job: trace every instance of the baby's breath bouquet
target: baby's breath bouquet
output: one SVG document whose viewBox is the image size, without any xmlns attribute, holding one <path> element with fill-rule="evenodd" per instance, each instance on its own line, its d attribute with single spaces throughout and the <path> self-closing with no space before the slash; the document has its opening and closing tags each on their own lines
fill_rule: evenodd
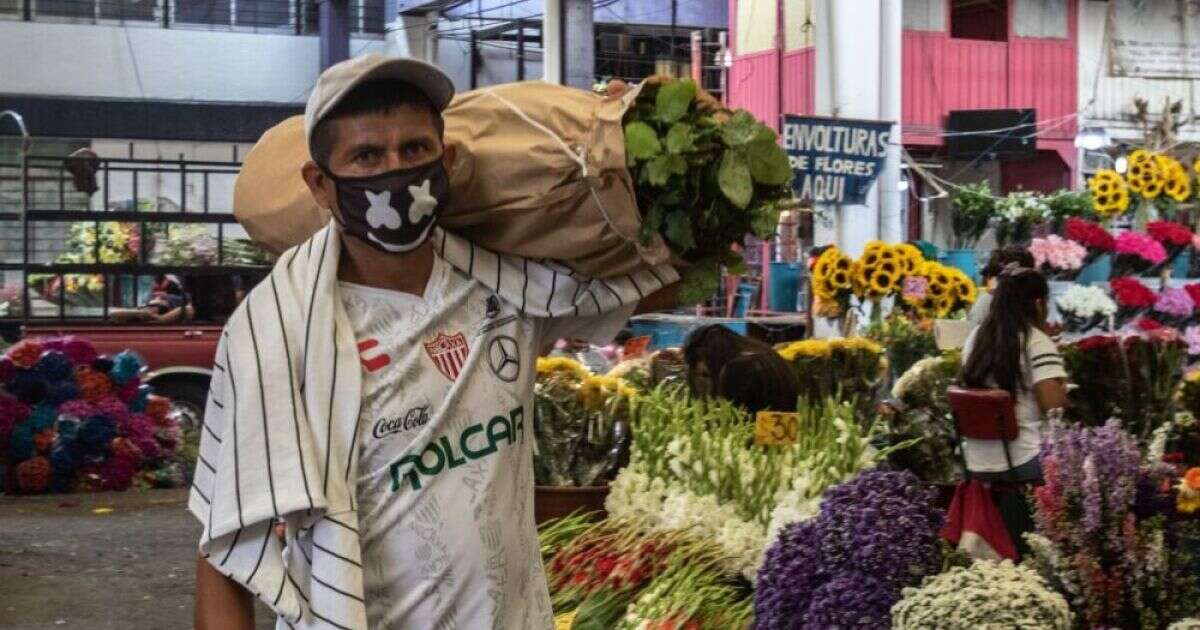
<svg viewBox="0 0 1200 630">
<path fill-rule="evenodd" d="M 903 599 L 892 608 L 892 630 L 924 630 L 930 628 L 949 630 L 974 630 L 978 628 L 1037 628 L 1041 630 L 1072 630 L 1072 615 L 1066 600 L 1059 594 L 1050 589 L 1039 575 L 1029 568 L 1014 565 L 1009 561 L 1001 562 L 977 561 L 968 568 L 956 567 L 945 573 L 926 578 L 920 587 L 903 589 Z"/>
</svg>

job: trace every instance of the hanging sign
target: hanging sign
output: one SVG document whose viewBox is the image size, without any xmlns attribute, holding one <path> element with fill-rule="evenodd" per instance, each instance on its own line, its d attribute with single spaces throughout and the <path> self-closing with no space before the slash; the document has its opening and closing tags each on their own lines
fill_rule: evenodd
<svg viewBox="0 0 1200 630">
<path fill-rule="evenodd" d="M 1197 37 L 1197 30 L 1200 25 L 1200 4 L 1193 0 L 1113 0 L 1109 6 L 1107 32 L 1110 76 L 1161 79 L 1200 79 L 1200 42 Z"/>
<path fill-rule="evenodd" d="M 818 203 L 855 205 L 864 203 L 867 193 L 883 167 L 892 126 L 890 122 L 866 121 L 784 115 L 783 146 L 788 155 L 793 175 L 792 188 L 797 198 Z"/>
</svg>

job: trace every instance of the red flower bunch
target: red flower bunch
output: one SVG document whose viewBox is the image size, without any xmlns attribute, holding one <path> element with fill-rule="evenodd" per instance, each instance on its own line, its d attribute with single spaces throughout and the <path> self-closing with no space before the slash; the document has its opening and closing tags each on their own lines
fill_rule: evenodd
<svg viewBox="0 0 1200 630">
<path fill-rule="evenodd" d="M 1183 288 L 1197 305 L 1200 306 L 1200 283 L 1193 283 L 1184 286 Z"/>
<path fill-rule="evenodd" d="M 1095 335 L 1080 340 L 1073 345 L 1082 352 L 1090 352 L 1109 349 L 1117 347 L 1118 343 L 1118 339 L 1114 336 L 1108 335 Z"/>
<path fill-rule="evenodd" d="M 1115 238 L 1099 224 L 1079 218 L 1072 217 L 1067 220 L 1065 228 L 1065 237 L 1080 244 L 1091 250 L 1096 250 L 1104 252 L 1110 252 L 1115 250 Z"/>
<path fill-rule="evenodd" d="M 649 580 L 665 570 L 667 557 L 676 547 L 678 539 L 662 539 L 647 532 L 618 531 L 618 527 L 609 528 L 600 525 L 577 537 L 558 552 L 548 566 L 548 580 L 554 597 L 573 600 L 580 599 L 601 590 L 611 593 L 629 594 L 640 590 Z"/>
<path fill-rule="evenodd" d="M 1110 284 L 1117 302 L 1123 308 L 1146 308 L 1154 305 L 1157 298 L 1155 293 L 1135 278 L 1127 277 L 1113 279 Z"/>
<path fill-rule="evenodd" d="M 1191 244 L 1193 235 L 1192 231 L 1182 224 L 1169 221 L 1155 221 L 1147 224 L 1146 229 L 1150 236 L 1164 245 L 1177 246 L 1186 246 Z"/>
<path fill-rule="evenodd" d="M 1148 317 L 1143 317 L 1138 320 L 1137 325 L 1138 329 L 1147 332 L 1156 331 L 1163 328 L 1163 324 L 1152 318 Z"/>
</svg>

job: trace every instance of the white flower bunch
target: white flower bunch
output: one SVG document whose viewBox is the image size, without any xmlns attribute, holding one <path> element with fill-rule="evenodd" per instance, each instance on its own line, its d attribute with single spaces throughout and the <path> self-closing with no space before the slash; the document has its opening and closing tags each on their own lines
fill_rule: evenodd
<svg viewBox="0 0 1200 630">
<path fill-rule="evenodd" d="M 754 446 L 754 426 L 741 410 L 725 402 L 689 400 L 683 397 L 656 393 L 639 400 L 630 463 L 613 481 L 605 507 L 612 518 L 640 518 L 656 529 L 689 529 L 716 543 L 727 558 L 726 568 L 754 579 L 763 554 L 783 525 L 816 516 L 822 491 L 844 481 L 886 456 L 870 446 L 871 435 L 859 429 L 850 406 L 833 403 L 800 409 L 795 445 Z"/>
<path fill-rule="evenodd" d="M 1048 218 L 1050 214 L 1049 207 L 1039 195 L 1031 192 L 1022 191 L 1009 193 L 1004 199 L 999 202 L 999 217 L 1007 222 L 1030 221 L 1035 222 Z"/>
<path fill-rule="evenodd" d="M 892 608 L 892 630 L 939 628 L 947 630 L 973 630 L 977 628 L 1036 628 L 1048 630 L 1071 630 L 1072 615 L 1066 600 L 1059 594 L 1051 590 L 1038 574 L 1030 569 L 1005 562 L 977 561 L 968 568 L 956 567 L 945 573 L 926 578 L 920 587 L 903 589 L 903 599 Z"/>
<path fill-rule="evenodd" d="M 1168 628 L 1168 630 L 1200 630 L 1200 619 L 1194 618 L 1189 618 L 1180 620 L 1172 624 Z"/>
<path fill-rule="evenodd" d="M 1060 312 L 1087 319 L 1097 316 L 1109 317 L 1117 313 L 1117 305 L 1101 287 L 1074 284 L 1067 291 L 1055 300 Z"/>
</svg>

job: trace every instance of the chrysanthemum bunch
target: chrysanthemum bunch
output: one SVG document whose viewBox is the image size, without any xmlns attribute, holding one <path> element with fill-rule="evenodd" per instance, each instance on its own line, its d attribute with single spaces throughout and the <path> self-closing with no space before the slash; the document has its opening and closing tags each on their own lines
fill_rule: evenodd
<svg viewBox="0 0 1200 630">
<path fill-rule="evenodd" d="M 812 628 L 857 627 L 885 628 L 890 625 L 890 609 L 900 598 L 902 589 L 938 572 L 942 560 L 937 539 L 945 517 L 934 506 L 934 495 L 909 472 L 866 471 L 850 481 L 827 490 L 817 519 L 788 525 L 768 552 L 759 574 L 755 602 L 755 627 L 765 630 Z"/>
</svg>

